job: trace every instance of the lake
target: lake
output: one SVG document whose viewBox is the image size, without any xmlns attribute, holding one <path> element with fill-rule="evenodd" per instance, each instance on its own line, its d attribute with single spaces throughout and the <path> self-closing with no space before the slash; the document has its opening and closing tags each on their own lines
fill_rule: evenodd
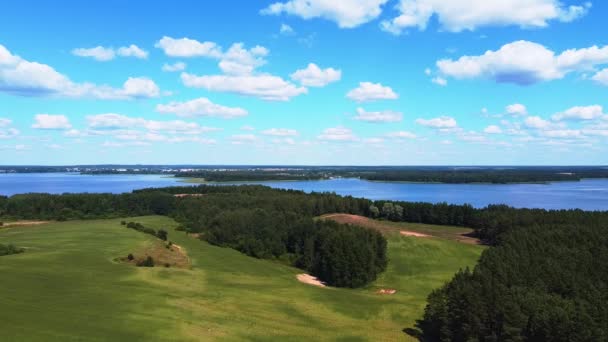
<svg viewBox="0 0 608 342">
<path fill-rule="evenodd" d="M 276 188 L 301 190 L 307 192 L 335 192 L 341 195 L 349 195 L 376 200 L 380 199 L 428 202 L 446 202 L 456 204 L 468 203 L 476 207 L 499 203 L 521 208 L 567 209 L 578 208 L 588 210 L 608 210 L 608 179 L 590 179 L 577 182 L 557 182 L 546 184 L 509 184 L 505 185 L 487 184 L 433 184 L 382 182 L 373 182 L 357 179 L 332 179 L 334 180 L 302 181 L 249 182 L 246 184 L 261 184 Z M 36 174 L 0 174 L 0 194 L 5 195 L 32 192 L 62 193 L 67 192 L 102 192 L 121 193 L 143 188 L 179 185 L 189 185 L 185 183 L 180 183 L 179 179 L 168 176 L 154 175 L 81 175 L 73 173 L 38 173 Z"/>
</svg>

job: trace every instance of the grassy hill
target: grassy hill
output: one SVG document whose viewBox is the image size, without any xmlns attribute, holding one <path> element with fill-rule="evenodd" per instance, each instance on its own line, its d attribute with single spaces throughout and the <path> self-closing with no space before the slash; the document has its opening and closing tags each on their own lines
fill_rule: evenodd
<svg viewBox="0 0 608 342">
<path fill-rule="evenodd" d="M 0 229 L 0 243 L 10 243 L 26 248 L 26 253 L 0 257 L 0 309 L 0 327 L 4 340 L 52 341 L 95 340 L 283 340 L 331 340 L 368 341 L 410 339 L 402 330 L 412 326 L 422 313 L 428 293 L 450 279 L 459 268 L 474 265 L 484 247 L 440 238 L 429 239 L 393 234 L 388 235 L 390 260 L 387 271 L 370 287 L 355 290 L 317 287 L 300 283 L 295 279 L 300 270 L 275 262 L 251 258 L 230 249 L 215 247 L 173 230 L 175 223 L 167 217 L 150 216 L 126 219 L 157 229 L 169 228 L 169 239 L 183 248 L 190 259 L 190 268 L 137 268 L 129 264 L 118 262 L 117 258 L 146 249 L 156 242 L 155 238 L 120 226 L 120 220 L 68 221 L 31 226 L 17 226 Z M 395 289 L 396 293 L 389 295 L 377 294 L 379 289 Z"/>
</svg>

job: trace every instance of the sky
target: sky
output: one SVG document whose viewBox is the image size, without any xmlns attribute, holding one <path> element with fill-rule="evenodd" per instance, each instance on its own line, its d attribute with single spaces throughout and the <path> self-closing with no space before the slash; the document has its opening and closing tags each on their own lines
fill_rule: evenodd
<svg viewBox="0 0 608 342">
<path fill-rule="evenodd" d="M 57 1 L 5 0 L 0 11 L 0 165 L 141 164 L 352 165 L 608 165 L 608 38 L 605 21 L 608 3 L 602 1 L 512 0 L 406 0 L 142 1 Z"/>
</svg>

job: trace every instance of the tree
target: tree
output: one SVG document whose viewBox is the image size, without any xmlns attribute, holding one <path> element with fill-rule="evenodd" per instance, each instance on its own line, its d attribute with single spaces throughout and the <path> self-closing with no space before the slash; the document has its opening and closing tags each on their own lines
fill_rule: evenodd
<svg viewBox="0 0 608 342">
<path fill-rule="evenodd" d="M 168 235 L 167 231 L 161 229 L 156 232 L 156 236 L 160 239 L 164 241 L 166 241 L 168 237 Z"/>
<path fill-rule="evenodd" d="M 379 217 L 380 212 L 377 206 L 372 205 L 369 207 L 369 211 L 372 218 L 375 218 Z"/>
</svg>

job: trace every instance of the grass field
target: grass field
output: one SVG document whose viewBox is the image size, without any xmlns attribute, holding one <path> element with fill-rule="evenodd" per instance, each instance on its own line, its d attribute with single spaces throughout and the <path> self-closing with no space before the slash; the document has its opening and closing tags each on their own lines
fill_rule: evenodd
<svg viewBox="0 0 608 342">
<path fill-rule="evenodd" d="M 372 286 L 356 290 L 316 287 L 296 282 L 296 275 L 302 271 L 275 262 L 255 259 L 229 249 L 215 247 L 173 230 L 176 225 L 170 218 L 150 216 L 129 219 L 156 229 L 169 227 L 169 238 L 187 251 L 192 267 L 186 269 L 158 267 L 138 268 L 115 260 L 132 252 L 145 249 L 155 242 L 154 237 L 124 228 L 117 220 L 76 221 L 27 226 L 18 226 L 0 229 L 0 243 L 11 243 L 28 249 L 23 254 L 0 257 L 0 330 L 3 341 L 90 341 L 223 340 L 282 341 L 303 340 L 374 341 L 413 340 L 401 330 L 412 326 L 422 313 L 428 293 L 448 280 L 459 268 L 474 265 L 483 248 L 444 239 L 428 239 L 395 235 L 389 236 L 389 268 Z M 394 295 L 380 295 L 375 292 L 381 288 L 397 289 Z"/>
</svg>

